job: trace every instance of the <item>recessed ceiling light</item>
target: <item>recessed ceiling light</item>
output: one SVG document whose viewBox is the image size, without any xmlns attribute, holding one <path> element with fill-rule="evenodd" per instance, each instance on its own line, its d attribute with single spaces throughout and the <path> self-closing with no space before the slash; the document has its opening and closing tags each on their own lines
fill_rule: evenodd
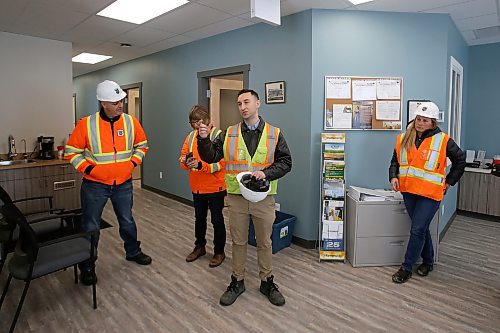
<svg viewBox="0 0 500 333">
<path fill-rule="evenodd" d="M 349 0 L 349 2 L 350 2 L 355 5 L 356 5 L 369 2 L 374 1 L 372 0 Z"/>
<path fill-rule="evenodd" d="M 141 24 L 187 3 L 187 0 L 117 0 L 97 14 L 97 15 L 119 20 L 137 24 Z"/>
<path fill-rule="evenodd" d="M 87 53 L 84 52 L 72 58 L 72 62 L 95 64 L 111 58 L 112 58 L 112 56 L 102 55 L 97 54 Z"/>
<path fill-rule="evenodd" d="M 131 44 L 127 43 L 120 43 L 120 46 L 126 48 L 128 48 L 132 46 Z"/>
</svg>

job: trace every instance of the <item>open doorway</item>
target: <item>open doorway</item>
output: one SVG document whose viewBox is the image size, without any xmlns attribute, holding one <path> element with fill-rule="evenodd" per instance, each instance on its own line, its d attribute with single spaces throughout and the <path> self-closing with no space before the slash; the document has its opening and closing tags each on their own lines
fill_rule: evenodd
<svg viewBox="0 0 500 333">
<path fill-rule="evenodd" d="M 241 120 L 237 105 L 237 95 L 240 90 L 243 89 L 243 73 L 224 76 L 211 77 L 209 82 L 210 92 L 210 96 L 209 109 L 213 125 L 223 130 L 232 125 L 237 123 Z"/>
<path fill-rule="evenodd" d="M 201 72 L 198 73 L 198 104 L 202 105 L 208 108 L 211 116 L 212 122 L 215 126 L 223 130 L 232 125 L 241 121 L 237 106 L 237 94 L 239 90 L 248 87 L 249 81 L 249 75 L 250 65 L 243 65 Z"/>
<path fill-rule="evenodd" d="M 142 101 L 141 97 L 142 83 L 137 83 L 135 84 L 125 85 L 121 87 L 127 94 L 124 103 L 124 112 L 138 119 L 142 125 Z M 132 180 L 141 180 L 142 185 L 142 166 L 134 168 L 132 176 Z"/>
</svg>

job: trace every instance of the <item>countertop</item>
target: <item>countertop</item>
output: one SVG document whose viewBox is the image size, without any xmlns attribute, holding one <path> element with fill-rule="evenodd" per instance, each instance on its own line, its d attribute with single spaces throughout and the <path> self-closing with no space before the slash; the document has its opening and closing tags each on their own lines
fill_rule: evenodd
<svg viewBox="0 0 500 333">
<path fill-rule="evenodd" d="M 2 166 L 0 164 L 0 171 L 4 170 L 19 169 L 23 168 L 42 167 L 47 166 L 62 165 L 66 165 L 71 163 L 67 160 L 54 159 L 50 160 L 34 159 L 35 162 L 29 163 L 16 164 L 12 165 Z"/>
</svg>

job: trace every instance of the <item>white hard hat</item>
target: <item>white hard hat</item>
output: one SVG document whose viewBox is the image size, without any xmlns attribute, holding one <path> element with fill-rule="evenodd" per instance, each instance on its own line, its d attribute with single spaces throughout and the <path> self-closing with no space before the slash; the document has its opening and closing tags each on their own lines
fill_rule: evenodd
<svg viewBox="0 0 500 333">
<path fill-rule="evenodd" d="M 108 80 L 105 80 L 97 85 L 96 94 L 97 100 L 102 101 L 112 102 L 116 102 L 121 100 L 126 97 L 126 94 L 116 82 Z"/>
<path fill-rule="evenodd" d="M 271 187 L 269 186 L 268 185 L 268 190 L 264 192 L 253 191 L 246 187 L 242 182 L 242 177 L 246 175 L 251 175 L 251 172 L 242 172 L 237 175 L 237 179 L 242 196 L 249 201 L 255 203 L 261 201 L 266 198 L 266 197 L 270 191 Z"/>
<path fill-rule="evenodd" d="M 416 110 L 414 114 L 429 118 L 438 119 L 439 117 L 439 109 L 437 105 L 435 103 L 431 102 L 423 102 L 419 105 L 418 105 Z"/>
</svg>

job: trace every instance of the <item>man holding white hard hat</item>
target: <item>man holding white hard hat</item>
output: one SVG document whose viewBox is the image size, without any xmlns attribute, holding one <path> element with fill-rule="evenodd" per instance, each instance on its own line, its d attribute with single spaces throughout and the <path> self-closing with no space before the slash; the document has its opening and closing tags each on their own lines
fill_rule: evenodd
<svg viewBox="0 0 500 333">
<path fill-rule="evenodd" d="M 230 305 L 245 291 L 244 279 L 249 225 L 250 217 L 254 225 L 257 244 L 257 257 L 261 282 L 260 291 L 266 296 L 272 304 L 280 306 L 284 304 L 285 300 L 274 281 L 272 271 L 272 246 L 271 237 L 275 216 L 275 201 L 274 196 L 277 192 L 277 180 L 282 177 L 291 170 L 292 162 L 291 156 L 288 146 L 280 129 L 265 122 L 259 115 L 260 100 L 256 91 L 244 89 L 238 93 L 238 108 L 244 121 L 230 127 L 224 131 L 213 141 L 208 138 L 210 130 L 206 125 L 199 125 L 198 149 L 201 159 L 208 163 L 215 163 L 224 158 L 226 173 L 225 178 L 228 196 L 230 230 L 232 238 L 232 251 L 233 255 L 231 283 L 220 299 L 220 304 L 225 306 Z"/>
</svg>

